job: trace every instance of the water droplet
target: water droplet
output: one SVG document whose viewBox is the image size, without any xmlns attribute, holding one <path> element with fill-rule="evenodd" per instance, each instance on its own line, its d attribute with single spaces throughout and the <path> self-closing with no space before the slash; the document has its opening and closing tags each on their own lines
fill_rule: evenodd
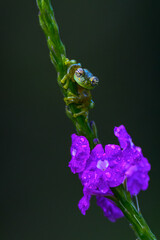
<svg viewBox="0 0 160 240">
<path fill-rule="evenodd" d="M 77 150 L 76 149 L 72 149 L 72 156 L 75 156 L 77 152 Z"/>
<path fill-rule="evenodd" d="M 105 171 L 109 165 L 109 162 L 107 160 L 101 161 L 103 160 L 99 160 L 97 163 L 97 168 L 103 171 Z"/>
</svg>

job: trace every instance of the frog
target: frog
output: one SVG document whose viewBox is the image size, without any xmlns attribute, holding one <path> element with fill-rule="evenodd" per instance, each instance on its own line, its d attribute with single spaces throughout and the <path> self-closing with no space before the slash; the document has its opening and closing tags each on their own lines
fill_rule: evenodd
<svg viewBox="0 0 160 240">
<path fill-rule="evenodd" d="M 98 84 L 99 83 L 99 79 L 95 76 L 88 70 L 82 67 L 80 63 L 76 63 L 74 59 L 70 61 L 68 60 L 65 65 L 69 65 L 67 70 L 67 74 L 61 79 L 61 83 L 63 84 L 63 88 L 67 90 L 68 90 L 68 96 L 64 98 L 64 100 L 67 106 L 72 103 L 76 104 L 78 109 L 80 109 L 80 112 L 73 114 L 73 117 L 77 117 L 82 115 L 86 116 L 85 117 L 86 122 L 88 119 L 88 111 L 94 107 L 94 102 L 93 102 L 90 90 L 94 89 Z M 69 82 L 70 80 L 77 83 L 77 88 L 78 96 L 72 93 L 69 89 Z"/>
</svg>

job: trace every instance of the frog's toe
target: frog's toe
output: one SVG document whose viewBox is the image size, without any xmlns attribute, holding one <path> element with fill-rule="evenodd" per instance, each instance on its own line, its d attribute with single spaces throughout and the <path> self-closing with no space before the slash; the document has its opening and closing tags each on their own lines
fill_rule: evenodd
<svg viewBox="0 0 160 240">
<path fill-rule="evenodd" d="M 63 87 L 64 89 L 68 89 L 69 83 L 69 81 L 67 81 L 65 85 Z"/>
<path fill-rule="evenodd" d="M 84 116 L 85 118 L 86 123 L 88 120 L 88 112 L 84 110 L 81 111 L 77 113 L 73 114 L 74 119 L 75 118 L 79 116 Z"/>
<path fill-rule="evenodd" d="M 66 75 L 61 79 L 61 83 L 64 84 L 65 83 L 67 79 Z"/>
</svg>

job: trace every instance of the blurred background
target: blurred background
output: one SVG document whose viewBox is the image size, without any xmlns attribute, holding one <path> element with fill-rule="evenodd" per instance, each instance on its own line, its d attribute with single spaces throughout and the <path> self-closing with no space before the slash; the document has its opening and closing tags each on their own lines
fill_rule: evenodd
<svg viewBox="0 0 160 240">
<path fill-rule="evenodd" d="M 75 130 L 72 124 L 65 114 L 64 109 L 64 104 L 61 93 L 56 81 L 56 72 L 50 61 L 46 41 L 38 21 L 38 10 L 35 1 L 1 1 L 0 5 L 1 53 L 1 80 L 2 85 L 1 92 L 1 148 L 1 171 L 0 176 L 1 180 L 0 203 L 1 210 L 0 239 L 7 240 L 49 240 L 53 239 L 60 240 L 65 239 L 75 240 L 104 239 L 115 240 L 119 239 L 134 240 L 135 237 L 126 220 L 122 219 L 113 224 L 104 217 L 101 209 L 97 206 L 94 197 L 91 202 L 91 206 L 85 217 L 79 212 L 77 205 L 79 200 L 82 196 L 82 187 L 77 176 L 73 175 L 68 167 L 70 156 L 71 135 Z M 90 115 L 90 119 L 95 120 L 98 128 L 99 137 L 104 145 L 110 143 L 118 143 L 113 133 L 113 127 L 124 123 L 135 144 L 142 147 L 144 156 L 148 158 L 153 167 L 150 173 L 151 179 L 148 190 L 139 195 L 141 211 L 155 235 L 160 236 L 160 193 L 159 188 L 160 180 L 159 123 L 160 118 L 159 79 L 160 75 L 159 66 L 160 47 L 159 28 L 159 22 L 160 2 L 149 0 L 83 0 L 79 1 L 69 0 L 53 0 L 53 4 L 57 21 L 60 29 L 61 38 L 67 49 L 67 56 L 80 62 L 100 79 L 100 84 L 93 92 L 93 97 L 96 104 Z"/>
</svg>

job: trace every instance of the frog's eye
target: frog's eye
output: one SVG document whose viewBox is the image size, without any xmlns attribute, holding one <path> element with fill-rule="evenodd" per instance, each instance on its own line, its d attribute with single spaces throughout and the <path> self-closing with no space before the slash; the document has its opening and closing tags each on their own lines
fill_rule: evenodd
<svg viewBox="0 0 160 240">
<path fill-rule="evenodd" d="M 77 77 L 81 77 L 84 73 L 84 70 L 82 68 L 78 68 L 75 72 L 75 74 Z"/>
<path fill-rule="evenodd" d="M 90 78 L 91 85 L 94 86 L 98 85 L 99 81 L 100 80 L 96 77 L 94 76 Z"/>
</svg>

